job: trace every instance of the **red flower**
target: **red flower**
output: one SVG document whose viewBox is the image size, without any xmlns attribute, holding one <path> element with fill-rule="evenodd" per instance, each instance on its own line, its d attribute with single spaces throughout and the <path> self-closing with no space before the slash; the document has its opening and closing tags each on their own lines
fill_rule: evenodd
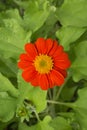
<svg viewBox="0 0 87 130">
<path fill-rule="evenodd" d="M 68 55 L 64 52 L 63 48 L 60 44 L 59 46 L 56 40 L 49 39 L 39 38 L 38 38 L 35 44 L 29 43 L 28 42 L 25 46 L 25 49 L 26 53 L 20 55 L 20 61 L 18 63 L 18 67 L 22 69 L 23 69 L 22 77 L 23 77 L 25 81 L 30 82 L 34 86 L 39 86 L 42 88 L 40 89 L 46 90 L 55 86 L 61 86 L 64 82 L 64 80 L 67 74 L 66 69 L 70 67 L 70 60 L 68 59 Z"/>
</svg>

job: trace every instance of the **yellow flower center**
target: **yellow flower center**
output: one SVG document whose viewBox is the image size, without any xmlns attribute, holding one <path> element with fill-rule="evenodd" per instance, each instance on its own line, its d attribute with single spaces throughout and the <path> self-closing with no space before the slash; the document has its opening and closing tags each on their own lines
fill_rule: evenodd
<svg viewBox="0 0 87 130">
<path fill-rule="evenodd" d="M 37 55 L 34 61 L 34 65 L 36 70 L 41 74 L 45 74 L 46 72 L 46 74 L 50 72 L 51 69 L 52 71 L 53 63 L 53 59 L 49 56 L 42 54 L 41 53 L 38 57 Z"/>
</svg>

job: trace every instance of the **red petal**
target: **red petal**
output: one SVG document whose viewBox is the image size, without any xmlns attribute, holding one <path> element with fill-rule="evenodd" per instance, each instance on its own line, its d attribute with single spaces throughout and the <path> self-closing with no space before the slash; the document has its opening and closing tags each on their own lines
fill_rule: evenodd
<svg viewBox="0 0 87 130">
<path fill-rule="evenodd" d="M 20 60 L 25 61 L 32 62 L 31 57 L 27 56 L 29 55 L 24 53 L 20 55 Z"/>
<path fill-rule="evenodd" d="M 62 53 L 61 54 L 61 55 L 55 57 L 55 60 L 64 60 L 64 61 L 69 59 L 68 56 L 68 54 L 64 52 Z"/>
<path fill-rule="evenodd" d="M 30 59 L 33 60 L 34 60 L 34 59 L 38 54 L 34 44 L 29 43 L 25 45 L 25 49 L 28 54 Z"/>
<path fill-rule="evenodd" d="M 54 66 L 54 69 L 60 72 L 64 77 L 65 79 L 67 76 L 67 71 Z"/>
<path fill-rule="evenodd" d="M 26 61 L 19 61 L 18 63 L 18 67 L 22 69 L 24 69 L 28 68 L 31 64 L 30 62 Z"/>
<path fill-rule="evenodd" d="M 46 54 L 47 50 L 47 46 L 44 38 L 38 38 L 36 42 L 35 43 L 37 49 L 39 53 L 44 54 Z"/>
<path fill-rule="evenodd" d="M 55 52 L 58 47 L 58 43 L 55 39 L 53 42 L 53 46 L 49 52 L 49 55 L 52 56 Z"/>
<path fill-rule="evenodd" d="M 46 39 L 47 51 L 47 55 L 52 48 L 53 46 L 53 40 L 49 38 L 47 39 Z"/>
<path fill-rule="evenodd" d="M 50 74 L 51 79 L 54 83 L 56 85 L 61 86 L 64 82 L 64 76 L 59 72 L 53 69 Z"/>
<path fill-rule="evenodd" d="M 63 47 L 60 45 L 59 45 L 56 50 L 54 54 L 53 55 L 54 58 L 59 56 L 63 51 Z"/>
<path fill-rule="evenodd" d="M 25 81 L 29 82 L 34 79 L 34 78 L 37 73 L 34 68 L 33 66 L 29 66 L 29 68 L 23 71 L 22 76 L 23 77 Z"/>
<path fill-rule="evenodd" d="M 34 78 L 31 82 L 32 85 L 35 86 L 39 86 L 39 74 L 37 73 L 34 77 Z"/>
<path fill-rule="evenodd" d="M 69 68 L 71 63 L 70 62 L 69 60 L 64 60 L 66 61 L 60 60 L 54 60 L 54 65 L 59 68 L 64 69 L 65 69 Z"/>
<path fill-rule="evenodd" d="M 54 83 L 51 79 L 50 74 L 47 74 L 48 79 L 49 83 L 49 88 L 53 88 L 55 85 Z"/>
<path fill-rule="evenodd" d="M 47 90 L 49 88 L 49 84 L 48 79 L 46 74 L 42 74 L 41 76 L 40 74 L 39 80 L 39 84 L 42 90 Z"/>
</svg>

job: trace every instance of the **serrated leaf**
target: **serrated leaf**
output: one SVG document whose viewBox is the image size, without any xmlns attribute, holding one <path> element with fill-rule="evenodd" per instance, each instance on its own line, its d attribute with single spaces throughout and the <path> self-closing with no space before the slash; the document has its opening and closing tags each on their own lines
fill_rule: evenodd
<svg viewBox="0 0 87 130">
<path fill-rule="evenodd" d="M 29 30 L 30 30 L 34 32 L 35 31 L 39 29 L 44 23 L 49 15 L 50 11 L 48 4 L 48 1 L 45 0 L 43 4 L 41 4 L 37 1 L 30 1 L 28 2 L 28 6 L 25 10 L 24 17 L 24 25 L 28 31 Z"/>
<path fill-rule="evenodd" d="M 5 19 L 3 20 L 4 26 L 0 28 L 0 49 L 2 54 L 6 57 L 11 57 L 18 58 L 19 54 L 23 52 L 24 44 L 29 41 L 29 39 L 31 35 L 31 33 L 26 33 L 19 23 L 16 21 L 18 20 L 16 20 L 12 18 L 13 19 Z"/>
<path fill-rule="evenodd" d="M 6 76 L 9 77 L 16 77 L 17 73 L 17 69 L 18 71 L 17 66 L 16 63 L 17 65 L 16 61 L 11 58 L 7 59 L 3 58 L 2 54 L 1 56 L 0 54 L 0 72 Z M 11 68 L 11 66 L 12 66 L 12 67 Z"/>
<path fill-rule="evenodd" d="M 19 93 L 17 89 L 13 86 L 9 80 L 0 73 L 0 92 L 7 92 L 9 94 L 14 97 L 18 97 L 19 95 Z"/>
<path fill-rule="evenodd" d="M 70 46 L 71 43 L 75 41 L 84 33 L 86 29 L 85 28 L 81 28 L 75 27 L 71 26 L 73 27 L 63 27 L 56 32 L 56 35 L 59 40 L 61 45 L 63 45 L 65 50 L 69 50 Z"/>
<path fill-rule="evenodd" d="M 47 92 L 46 91 L 42 91 L 39 87 L 34 87 L 29 83 L 25 82 L 22 78 L 21 74 L 19 71 L 18 78 L 18 86 L 20 93 L 20 102 L 23 102 L 25 100 L 23 99 L 28 99 L 29 100 L 33 103 L 36 108 L 37 112 L 39 112 L 43 111 L 46 107 L 47 101 L 46 103 L 46 98 Z"/>
<path fill-rule="evenodd" d="M 72 108 L 74 109 L 76 117 L 76 120 L 79 122 L 80 130 L 86 130 L 87 128 L 87 104 L 86 106 L 87 102 L 87 85 L 86 87 L 78 91 L 78 97 L 77 101 L 72 104 L 74 106 Z"/>
<path fill-rule="evenodd" d="M 26 33 L 20 25 L 15 19 L 11 18 L 12 19 L 4 19 L 3 21 L 4 25 L 5 26 L 1 28 L 0 31 L 1 35 L 0 36 L 0 40 L 2 40 L 6 42 L 10 43 L 19 48 L 23 48 L 23 46 L 25 43 Z"/>
<path fill-rule="evenodd" d="M 6 10 L 4 13 L 4 11 L 0 13 L 0 18 L 1 20 L 6 19 L 12 18 L 16 20 L 21 24 L 22 24 L 22 19 L 20 15 L 18 10 L 16 9 L 9 9 L 11 10 Z"/>
<path fill-rule="evenodd" d="M 16 100 L 17 102 L 16 98 L 13 98 L 9 96 L 5 97 L 7 96 L 4 97 L 1 95 L 1 91 L 0 94 L 0 121 L 5 122 L 7 122 L 12 119 L 15 113 L 16 108 L 17 104 L 17 103 Z"/>
<path fill-rule="evenodd" d="M 83 27 L 87 26 L 87 12 L 86 14 L 87 10 L 87 0 L 77 0 L 79 1 L 75 0 L 64 0 L 64 2 L 61 7 L 57 9 L 57 14 L 56 14 L 58 18 L 58 19 L 61 23 L 63 26 L 70 26 L 70 25 L 79 27 Z"/>
<path fill-rule="evenodd" d="M 74 81 L 78 82 L 76 81 L 79 81 L 81 79 L 87 79 L 87 41 L 84 41 L 75 46 L 75 50 L 76 58 L 72 64 L 71 68 L 73 75 L 72 74 Z"/>
<path fill-rule="evenodd" d="M 49 123 L 51 119 L 51 117 L 47 116 L 46 116 L 43 121 L 38 122 L 36 125 L 30 127 L 25 124 L 21 124 L 19 125 L 19 129 L 17 130 L 54 130 L 49 124 Z"/>
<path fill-rule="evenodd" d="M 53 119 L 50 123 L 50 125 L 55 129 L 53 130 L 58 130 L 56 129 L 61 130 L 72 130 L 71 126 L 70 125 L 67 120 L 62 117 L 57 117 Z"/>
</svg>

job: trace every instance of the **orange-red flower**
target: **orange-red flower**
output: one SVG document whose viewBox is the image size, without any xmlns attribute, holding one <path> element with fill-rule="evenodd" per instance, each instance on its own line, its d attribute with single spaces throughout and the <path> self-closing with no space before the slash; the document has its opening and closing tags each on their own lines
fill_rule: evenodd
<svg viewBox="0 0 87 130">
<path fill-rule="evenodd" d="M 66 69 L 70 67 L 70 61 L 67 54 L 64 51 L 62 46 L 58 44 L 56 40 L 40 38 L 38 38 L 36 42 L 34 44 L 30 43 L 28 43 L 25 45 L 25 49 L 26 53 L 21 54 L 20 57 L 20 61 L 18 63 L 18 67 L 22 69 L 23 69 L 22 77 L 23 77 L 25 81 L 29 82 L 34 86 L 39 86 L 42 88 L 40 89 L 46 90 L 55 86 L 61 86 L 64 82 L 64 80 L 67 75 Z"/>
</svg>

